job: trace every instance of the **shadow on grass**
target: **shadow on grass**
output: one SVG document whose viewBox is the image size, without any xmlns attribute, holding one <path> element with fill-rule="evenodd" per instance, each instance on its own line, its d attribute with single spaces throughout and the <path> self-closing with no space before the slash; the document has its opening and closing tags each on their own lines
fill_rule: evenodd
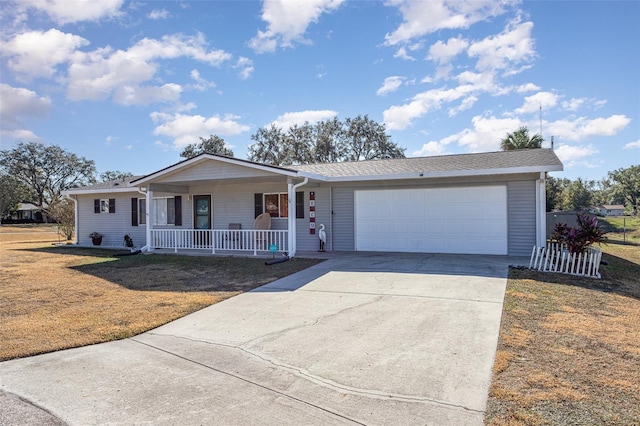
<svg viewBox="0 0 640 426">
<path fill-rule="evenodd" d="M 279 264 L 267 266 L 262 258 L 223 257 L 168 255 L 157 254 L 116 257 L 116 253 L 127 253 L 126 249 L 122 251 L 86 248 L 52 247 L 48 248 L 22 249 L 26 251 L 65 255 L 95 257 L 97 261 L 69 267 L 70 269 L 108 281 L 131 290 L 142 291 L 203 292 L 245 292 L 307 268 L 321 262 L 321 260 L 309 259 L 295 259 Z"/>
<path fill-rule="evenodd" d="M 102 258 L 114 258 L 116 253 L 126 253 L 130 250 L 124 248 L 120 249 L 112 249 L 84 247 L 78 247 L 74 245 L 53 245 L 50 247 L 24 248 L 16 249 L 20 251 L 35 252 L 54 254 L 95 257 Z"/>
<path fill-rule="evenodd" d="M 511 268 L 509 277 L 513 279 L 532 279 L 543 282 L 570 286 L 574 286 L 596 291 L 614 293 L 624 296 L 640 299 L 640 265 L 617 256 L 612 255 L 607 253 L 603 253 L 603 259 L 609 264 L 600 266 L 601 279 L 597 279 L 550 272 L 542 272 L 525 269 Z"/>
</svg>

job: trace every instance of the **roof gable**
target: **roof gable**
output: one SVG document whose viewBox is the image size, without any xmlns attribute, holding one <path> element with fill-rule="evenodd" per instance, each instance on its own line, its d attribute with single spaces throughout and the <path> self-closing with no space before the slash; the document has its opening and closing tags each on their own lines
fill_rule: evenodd
<svg viewBox="0 0 640 426">
<path fill-rule="evenodd" d="M 264 176 L 276 174 L 288 176 L 297 176 L 297 171 L 281 167 L 267 165 L 230 157 L 204 153 L 192 158 L 183 161 L 143 177 L 132 182 L 132 184 L 137 185 L 143 184 L 151 181 L 158 182 L 168 182 L 181 181 L 189 178 L 189 174 L 210 173 L 206 176 L 210 179 L 215 178 L 230 177 L 223 172 L 231 173 L 236 177 L 251 177 Z M 220 166 L 216 167 L 211 166 L 212 162 L 217 162 Z M 192 168 L 191 173 L 184 172 Z M 245 170 L 244 174 L 239 170 Z"/>
</svg>

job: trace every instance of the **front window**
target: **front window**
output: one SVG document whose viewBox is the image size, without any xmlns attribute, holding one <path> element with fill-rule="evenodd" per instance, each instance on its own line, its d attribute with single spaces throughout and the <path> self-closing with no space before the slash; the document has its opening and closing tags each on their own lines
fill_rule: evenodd
<svg viewBox="0 0 640 426">
<path fill-rule="evenodd" d="M 154 198 L 154 204 L 155 206 L 153 220 L 153 225 L 175 225 L 175 199 L 172 197 L 163 197 L 161 198 Z M 146 199 L 139 199 L 139 224 L 146 224 Z"/>
<path fill-rule="evenodd" d="M 139 224 L 142 225 L 146 224 L 146 199 L 142 198 L 143 199 L 139 199 L 139 214 L 138 216 L 139 220 Z"/>
<path fill-rule="evenodd" d="M 288 218 L 288 193 L 271 193 L 269 194 L 264 194 L 264 200 L 265 212 L 269 213 L 272 218 Z"/>
</svg>

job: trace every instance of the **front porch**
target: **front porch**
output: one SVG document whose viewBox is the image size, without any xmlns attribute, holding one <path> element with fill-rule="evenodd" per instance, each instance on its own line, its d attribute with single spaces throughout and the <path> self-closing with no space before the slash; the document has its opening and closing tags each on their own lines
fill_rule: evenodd
<svg viewBox="0 0 640 426">
<path fill-rule="evenodd" d="M 180 250 L 192 250 L 207 251 L 213 254 L 217 252 L 251 254 L 255 255 L 269 253 L 289 253 L 288 243 L 289 230 L 259 230 L 183 229 L 150 229 L 151 238 L 148 247 L 149 252 L 157 249 L 172 250 L 176 253 Z"/>
</svg>

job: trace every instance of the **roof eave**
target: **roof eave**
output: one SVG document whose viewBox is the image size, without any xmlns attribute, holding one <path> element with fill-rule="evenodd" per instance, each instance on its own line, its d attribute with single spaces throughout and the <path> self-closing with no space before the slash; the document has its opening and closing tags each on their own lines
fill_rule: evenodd
<svg viewBox="0 0 640 426">
<path fill-rule="evenodd" d="M 83 189 L 73 189 L 62 191 L 62 195 L 72 195 L 95 194 L 116 193 L 120 192 L 124 193 L 133 192 L 138 192 L 139 187 L 116 187 L 112 188 L 90 189 L 91 188 Z"/>
<path fill-rule="evenodd" d="M 416 179 L 441 178 L 492 175 L 520 174 L 527 173 L 535 173 L 555 171 L 563 171 L 563 165 L 546 165 L 544 166 L 537 166 L 515 167 L 492 169 L 464 170 L 453 170 L 433 172 L 416 172 L 400 174 L 388 175 L 350 176 L 340 176 L 328 177 L 326 180 L 330 182 L 368 181 L 389 180 Z"/>
</svg>

